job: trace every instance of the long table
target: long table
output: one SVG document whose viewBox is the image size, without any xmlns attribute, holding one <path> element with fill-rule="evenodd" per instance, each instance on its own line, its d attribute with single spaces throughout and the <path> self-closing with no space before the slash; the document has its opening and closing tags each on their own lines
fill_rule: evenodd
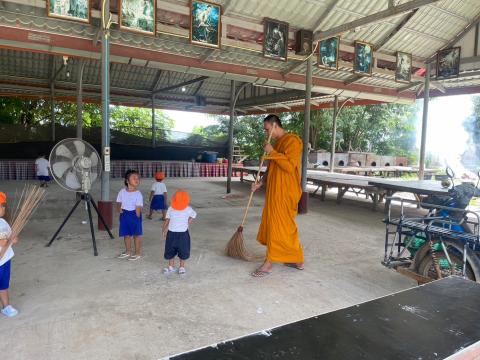
<svg viewBox="0 0 480 360">
<path fill-rule="evenodd" d="M 270 329 L 266 329 L 237 339 L 223 341 L 197 350 L 169 357 L 170 360 L 264 360 L 268 359 L 291 360 L 319 359 L 326 360 L 345 360 L 364 359 L 369 360 L 442 359 L 455 360 L 478 359 L 480 355 L 480 332 L 478 322 L 480 315 L 478 300 L 480 296 L 480 284 L 458 277 L 450 277 L 353 306 Z"/>
<path fill-rule="evenodd" d="M 373 176 L 374 174 L 378 174 L 385 177 L 400 177 L 405 174 L 418 174 L 419 170 L 418 168 L 403 166 L 384 166 L 372 167 L 374 166 L 366 167 L 358 167 L 346 166 L 344 167 L 335 167 L 333 172 L 337 173 L 354 174 L 368 176 Z M 319 166 L 313 169 L 315 170 L 322 171 L 329 171 L 329 167 Z M 432 175 L 436 170 L 430 169 L 425 169 L 424 173 L 428 175 Z"/>
<path fill-rule="evenodd" d="M 351 192 L 357 195 L 363 195 L 373 201 L 373 209 L 375 210 L 380 202 L 386 198 L 387 206 L 390 198 L 395 192 L 406 192 L 414 194 L 418 198 L 423 195 L 444 195 L 448 193 L 448 189 L 442 188 L 440 181 L 426 180 L 407 181 L 384 179 L 375 177 L 355 175 L 339 173 L 328 173 L 317 170 L 307 170 L 307 182 L 317 187 L 313 194 L 314 196 L 321 188 L 321 200 L 324 201 L 327 188 L 338 188 L 337 199 L 337 203 L 340 203 L 346 193 Z M 258 171 L 258 167 L 245 167 L 243 168 L 235 168 L 236 171 L 240 172 L 240 180 L 245 181 L 245 174 L 253 175 L 254 181 Z M 262 167 L 261 174 L 265 173 L 268 168 Z"/>
</svg>

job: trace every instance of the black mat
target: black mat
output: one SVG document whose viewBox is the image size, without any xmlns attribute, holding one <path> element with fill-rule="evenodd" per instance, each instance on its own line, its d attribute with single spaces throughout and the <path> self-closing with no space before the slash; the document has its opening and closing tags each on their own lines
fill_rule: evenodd
<svg viewBox="0 0 480 360">
<path fill-rule="evenodd" d="M 480 340 L 480 284 L 456 277 L 452 277 L 381 298 L 369 302 L 286 325 L 270 330 L 172 357 L 170 359 L 221 360 L 300 359 L 336 359 L 386 359 L 390 360 L 423 359 L 442 359 Z"/>
</svg>

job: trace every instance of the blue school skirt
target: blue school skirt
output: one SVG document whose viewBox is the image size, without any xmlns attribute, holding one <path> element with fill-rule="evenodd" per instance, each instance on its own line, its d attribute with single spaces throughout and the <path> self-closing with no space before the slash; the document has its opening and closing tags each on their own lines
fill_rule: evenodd
<svg viewBox="0 0 480 360">
<path fill-rule="evenodd" d="M 0 266 L 0 290 L 7 290 L 9 287 L 10 281 L 11 261 L 11 259 L 4 264 Z"/>
<path fill-rule="evenodd" d="M 151 202 L 150 207 L 151 210 L 162 210 L 166 209 L 164 195 L 154 195 Z"/>
<path fill-rule="evenodd" d="M 139 236 L 143 235 L 142 222 L 142 216 L 138 217 L 135 210 L 131 211 L 124 210 L 120 215 L 119 222 L 120 223 L 119 228 L 119 237 L 130 236 Z"/>
</svg>

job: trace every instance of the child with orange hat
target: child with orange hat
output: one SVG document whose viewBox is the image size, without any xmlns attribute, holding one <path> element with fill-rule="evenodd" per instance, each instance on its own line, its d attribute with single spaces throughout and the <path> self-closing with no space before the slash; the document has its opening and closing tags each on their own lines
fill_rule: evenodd
<svg viewBox="0 0 480 360">
<path fill-rule="evenodd" d="M 185 261 L 190 257 L 190 235 L 188 230 L 189 226 L 196 217 L 196 213 L 189 205 L 189 195 L 187 191 L 179 190 L 173 196 L 171 205 L 168 209 L 166 215 L 166 220 L 163 226 L 163 235 L 166 240 L 164 256 L 167 261 L 168 259 L 168 267 L 164 269 L 164 273 L 168 274 L 176 272 L 175 263 L 175 256 L 178 256 L 180 260 L 180 266 L 178 270 L 179 274 L 186 274 Z"/>
<path fill-rule="evenodd" d="M 10 245 L 6 251 L 2 251 L 5 246 L 7 246 L 8 239 L 11 235 L 12 230 L 7 222 L 3 218 L 6 212 L 6 208 L 7 196 L 2 192 L 0 192 L 0 253 L 5 253 L 0 259 L 0 301 L 2 305 L 1 313 L 8 317 L 13 317 L 18 314 L 18 310 L 13 307 L 9 304 L 9 296 L 8 291 L 10 280 L 10 276 L 11 260 L 14 255 L 13 249 Z M 19 239 L 13 238 L 11 243 L 15 245 Z"/>
<path fill-rule="evenodd" d="M 165 220 L 167 205 L 166 207 L 167 201 L 167 190 L 166 186 L 163 182 L 165 175 L 163 172 L 156 172 L 154 177 L 156 181 L 152 185 L 150 194 L 149 198 L 150 204 L 150 212 L 147 218 L 151 220 L 152 218 L 153 211 L 157 211 L 162 210 L 162 220 Z"/>
</svg>

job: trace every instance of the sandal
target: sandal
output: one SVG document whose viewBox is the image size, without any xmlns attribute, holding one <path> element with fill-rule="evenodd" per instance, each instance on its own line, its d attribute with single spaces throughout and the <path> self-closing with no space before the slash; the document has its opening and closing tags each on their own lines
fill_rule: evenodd
<svg viewBox="0 0 480 360">
<path fill-rule="evenodd" d="M 185 274 L 186 273 L 186 269 L 184 267 L 180 267 L 178 271 L 179 274 Z"/>
<path fill-rule="evenodd" d="M 265 271 L 258 269 L 252 273 L 251 272 L 251 276 L 256 277 L 260 277 L 258 278 L 264 277 L 271 274 L 271 271 Z"/>
<path fill-rule="evenodd" d="M 129 253 L 123 252 L 121 254 L 116 257 L 120 259 L 129 258 L 131 255 Z"/>
<path fill-rule="evenodd" d="M 293 268 L 299 270 L 304 270 L 304 266 L 299 265 L 295 263 L 285 263 L 284 265 L 288 267 Z"/>
<path fill-rule="evenodd" d="M 133 255 L 129 257 L 128 260 L 133 261 L 135 261 L 141 258 L 141 255 Z"/>
<path fill-rule="evenodd" d="M 169 274 L 174 273 L 176 272 L 176 268 L 171 266 L 170 266 L 166 268 L 164 268 L 163 273 L 168 275 Z"/>
<path fill-rule="evenodd" d="M 148 215 L 147 218 L 147 219 L 152 220 L 152 216 Z"/>
<path fill-rule="evenodd" d="M 18 310 L 11 306 L 12 305 L 8 305 L 2 309 L 1 312 L 4 315 L 8 317 L 13 317 L 17 315 L 18 314 Z"/>
</svg>

